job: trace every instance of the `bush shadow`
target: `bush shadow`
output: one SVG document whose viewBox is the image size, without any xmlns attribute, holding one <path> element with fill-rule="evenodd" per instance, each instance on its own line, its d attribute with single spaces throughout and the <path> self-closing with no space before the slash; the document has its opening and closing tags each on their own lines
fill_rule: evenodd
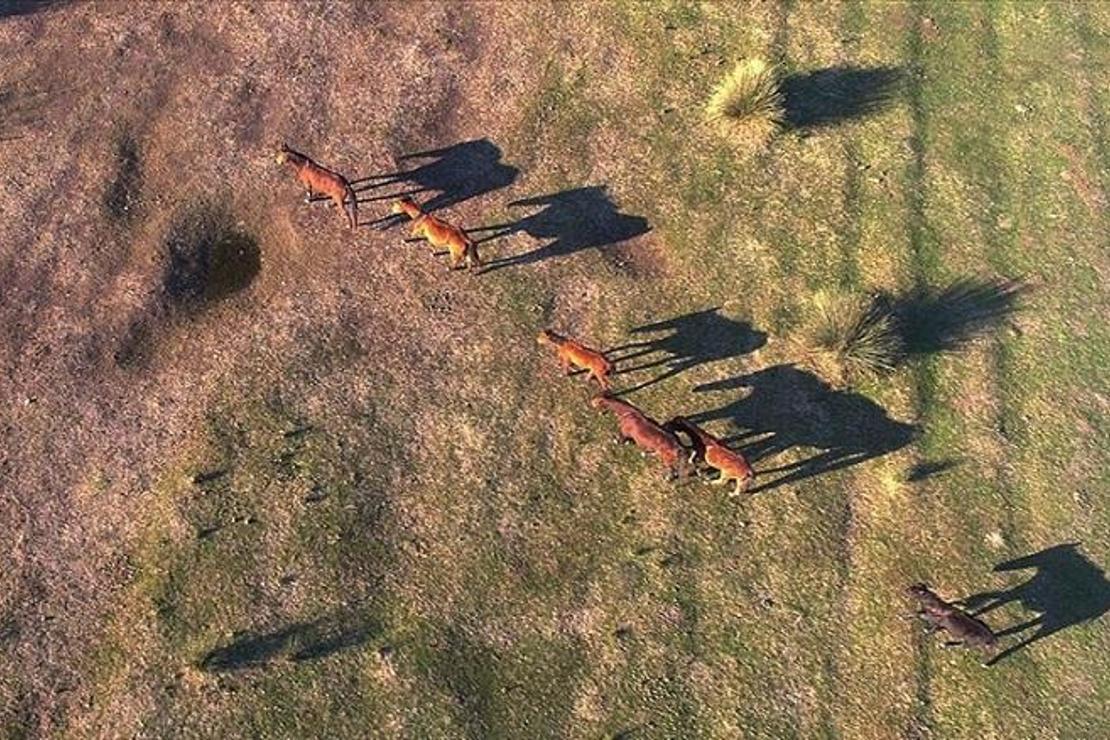
<svg viewBox="0 0 1110 740">
<path fill-rule="evenodd" d="M 613 375 L 663 368 L 660 375 L 619 391 L 624 394 L 643 389 L 703 364 L 735 358 L 754 351 L 765 345 L 767 338 L 766 333 L 754 329 L 749 322 L 735 320 L 720 314 L 720 306 L 692 312 L 662 321 L 635 327 L 630 332 L 634 334 L 664 334 L 660 337 L 631 342 L 609 349 L 605 355 L 618 366 L 643 357 L 642 363 L 631 367 L 619 367 Z"/>
<path fill-rule="evenodd" d="M 904 356 L 952 351 L 960 348 L 968 342 L 994 328 L 1017 310 L 1019 298 L 1028 290 L 1022 282 L 999 279 L 972 278 L 959 279 L 942 288 L 920 287 L 900 295 L 880 294 L 877 299 L 881 306 L 893 316 L 901 340 Z"/>
<path fill-rule="evenodd" d="M 792 129 L 810 129 L 833 125 L 850 119 L 863 117 L 877 112 L 887 105 L 896 95 L 902 79 L 902 71 L 896 67 L 863 68 L 850 66 L 836 66 L 814 71 L 787 75 L 782 82 L 786 126 Z"/>
<path fill-rule="evenodd" d="M 1023 649 L 1064 629 L 1099 619 L 1110 610 L 1110 585 L 1103 570 L 1078 550 L 1078 542 L 1054 546 L 1030 555 L 1000 563 L 992 569 L 997 573 L 1036 569 L 1029 579 L 1009 589 L 982 592 L 963 599 L 959 602 L 979 616 L 1012 603 L 1019 603 L 1025 610 L 1037 613 L 1035 617 L 997 632 L 998 637 L 1025 634 L 1020 640 L 992 658 L 989 664 L 993 664 Z"/>
<path fill-rule="evenodd" d="M 230 672 L 264 667 L 278 660 L 298 662 L 324 658 L 346 649 L 357 647 L 369 641 L 381 632 L 380 626 L 370 621 L 335 619 L 326 618 L 309 622 L 299 622 L 271 632 L 243 635 L 225 646 L 210 651 L 200 660 L 200 667 L 207 672 Z"/>
<path fill-rule="evenodd" d="M 238 229 L 230 212 L 203 205 L 185 212 L 173 222 L 164 240 L 168 257 L 163 276 L 163 291 L 168 302 L 177 307 L 193 310 L 228 297 L 248 287 L 261 269 L 261 253 L 257 242 L 253 236 Z"/>
<path fill-rule="evenodd" d="M 351 181 L 352 188 L 358 193 L 407 183 L 413 186 L 404 190 L 366 197 L 359 197 L 359 202 L 385 200 L 435 191 L 438 193 L 422 204 L 422 210 L 429 212 L 453 206 L 472 198 L 511 185 L 519 174 L 519 169 L 501 161 L 503 151 L 487 138 L 458 143 L 447 147 L 402 155 L 397 160 L 402 163 L 429 160 L 407 169 L 359 178 Z M 373 223 L 390 221 L 390 216 Z"/>
<path fill-rule="evenodd" d="M 539 211 L 514 221 L 466 230 L 471 234 L 486 233 L 476 241 L 482 243 L 519 233 L 525 233 L 537 240 L 548 240 L 546 244 L 527 252 L 487 262 L 486 272 L 509 267 L 526 265 L 557 257 L 565 257 L 585 249 L 611 246 L 648 232 L 651 228 L 645 218 L 621 213 L 609 196 L 605 186 L 587 186 L 510 202 L 509 207 L 540 207 Z"/>
<path fill-rule="evenodd" d="M 917 427 L 890 418 L 883 408 L 861 394 L 834 389 L 817 376 L 790 364 L 781 364 L 752 373 L 695 387 L 695 393 L 742 388 L 750 389 L 745 396 L 713 410 L 689 415 L 696 424 L 725 419 L 743 432 L 728 439 L 725 443 L 738 445 L 752 464 L 770 459 L 795 448 L 815 450 L 801 460 L 770 468 L 757 469 L 757 475 L 779 474 L 776 478 L 753 487 L 750 492 L 755 493 L 848 467 L 898 450 L 910 443 L 916 435 Z"/>
<path fill-rule="evenodd" d="M 165 260 L 162 273 L 160 301 L 149 304 L 132 317 L 119 341 L 113 356 L 117 365 L 126 368 L 144 366 L 149 359 L 160 329 L 173 325 L 180 319 L 199 315 L 212 305 L 245 290 L 261 271 L 261 250 L 254 236 L 242 230 L 236 223 L 232 213 L 220 207 L 197 202 L 176 216 L 164 237 Z"/>
</svg>

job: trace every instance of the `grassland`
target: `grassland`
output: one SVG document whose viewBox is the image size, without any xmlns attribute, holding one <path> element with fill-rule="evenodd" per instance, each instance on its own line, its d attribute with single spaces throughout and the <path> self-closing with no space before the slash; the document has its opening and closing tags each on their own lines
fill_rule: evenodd
<svg viewBox="0 0 1110 740">
<path fill-rule="evenodd" d="M 8 196 L 0 207 L 0 581 L 0 737 L 1094 738 L 1103 734 L 1110 697 L 1110 519 L 1105 504 L 1110 436 L 1110 225 L 1107 211 L 1110 8 L 1099 3 L 782 3 L 226 4 L 55 3 L 0 17 L 0 166 Z M 332 210 L 308 205 L 272 155 L 282 139 L 355 177 L 415 167 L 403 154 L 468 143 L 417 174 L 467 227 L 511 223 L 480 246 L 495 270 L 457 275 L 392 229 L 346 232 Z M 580 378 L 564 379 L 533 335 L 549 324 L 617 352 L 620 387 L 652 415 L 686 414 L 744 446 L 759 473 L 753 497 L 734 500 L 701 483 L 668 484 L 655 463 L 612 443 L 613 425 L 588 407 Z M 884 295 L 916 319 L 909 353 L 892 373 L 843 388 L 820 376 L 799 337 L 819 290 Z M 985 619 L 999 631 L 1041 615 L 1052 633 L 982 669 L 974 653 L 946 650 L 905 619 L 904 586 L 921 579 L 951 598 L 1006 593 Z M 764 152 L 740 153 L 703 121 L 706 96 L 737 59 L 758 54 L 783 65 L 788 127 Z M 385 200 L 361 203 L 364 223 L 386 213 Z M 1004 650 L 1035 631 L 1004 636 Z"/>
</svg>

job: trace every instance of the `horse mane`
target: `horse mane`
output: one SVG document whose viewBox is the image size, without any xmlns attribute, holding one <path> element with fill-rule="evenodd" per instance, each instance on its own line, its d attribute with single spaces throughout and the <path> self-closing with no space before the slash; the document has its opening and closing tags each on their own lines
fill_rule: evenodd
<svg viewBox="0 0 1110 740">
<path fill-rule="evenodd" d="M 716 439 L 696 425 L 684 416 L 675 416 L 669 423 L 689 434 L 704 446 L 713 443 L 717 443 Z"/>
<path fill-rule="evenodd" d="M 288 160 L 296 166 L 302 166 L 312 160 L 309 157 L 285 145 L 283 145 L 282 151 L 286 154 Z"/>
</svg>

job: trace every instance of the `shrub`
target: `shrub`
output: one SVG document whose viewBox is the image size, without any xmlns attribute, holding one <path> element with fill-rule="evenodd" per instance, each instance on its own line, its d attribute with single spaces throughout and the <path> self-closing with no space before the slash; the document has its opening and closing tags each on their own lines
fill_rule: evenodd
<svg viewBox="0 0 1110 740">
<path fill-rule="evenodd" d="M 752 148 L 763 147 L 777 131 L 785 119 L 784 99 L 780 86 L 777 68 L 760 58 L 749 58 L 739 62 L 716 88 L 707 106 L 706 112 L 707 120 L 715 124 L 727 135 L 739 144 Z"/>
<path fill-rule="evenodd" d="M 863 376 L 874 376 L 892 370 L 899 361 L 903 348 L 896 320 L 884 301 L 873 297 L 837 295 L 819 292 L 814 298 L 814 314 L 806 335 L 807 348 L 815 355 L 822 367 L 837 376 L 836 380 L 844 382 Z"/>
</svg>

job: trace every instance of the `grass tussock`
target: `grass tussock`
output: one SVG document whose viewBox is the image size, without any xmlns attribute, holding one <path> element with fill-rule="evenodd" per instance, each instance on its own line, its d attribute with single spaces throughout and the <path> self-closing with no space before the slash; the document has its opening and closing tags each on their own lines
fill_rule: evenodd
<svg viewBox="0 0 1110 740">
<path fill-rule="evenodd" d="M 740 61 L 716 88 L 707 105 L 706 118 L 737 144 L 750 148 L 757 148 L 766 145 L 779 129 L 785 119 L 784 97 L 781 91 L 778 71 L 776 66 L 760 58 L 750 58 Z"/>
<path fill-rule="evenodd" d="M 834 382 L 843 383 L 863 377 L 879 375 L 894 369 L 902 354 L 902 342 L 895 317 L 884 302 L 867 296 L 851 296 L 821 292 L 814 297 L 813 316 L 805 331 L 804 342 L 820 370 Z"/>
</svg>

